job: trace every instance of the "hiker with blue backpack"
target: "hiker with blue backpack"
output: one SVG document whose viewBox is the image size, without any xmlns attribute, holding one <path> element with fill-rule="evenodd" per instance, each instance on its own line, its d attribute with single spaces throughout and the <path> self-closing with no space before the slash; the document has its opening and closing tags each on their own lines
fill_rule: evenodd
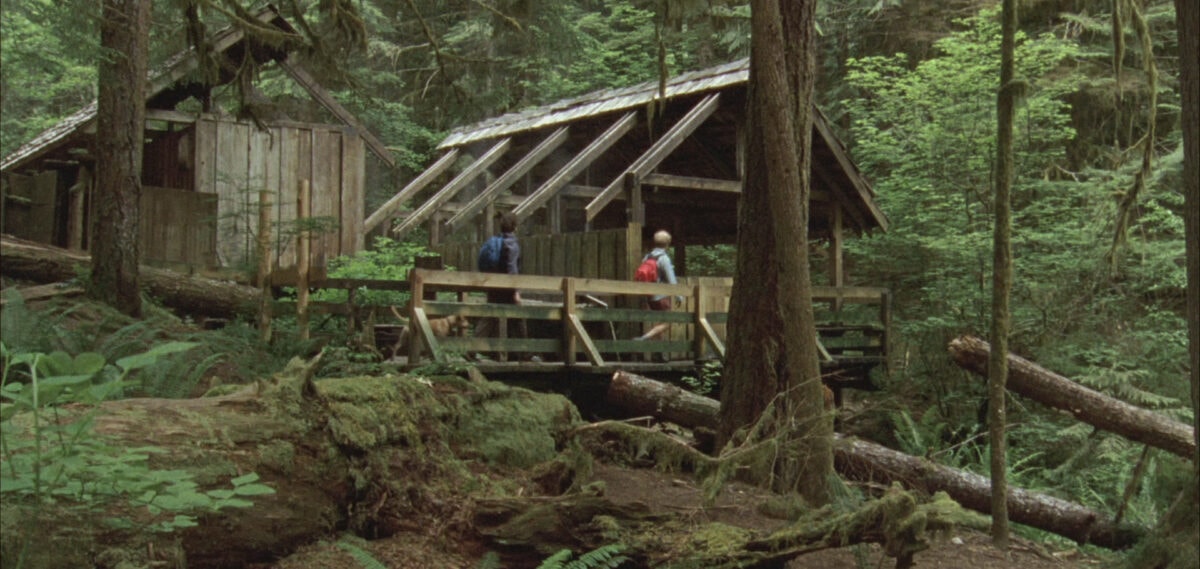
<svg viewBox="0 0 1200 569">
<path fill-rule="evenodd" d="M 504 212 L 499 219 L 500 233 L 489 238 L 480 249 L 476 268 L 481 272 L 519 275 L 520 247 L 515 233 L 518 225 L 518 217 L 513 212 Z M 488 289 L 486 301 L 490 304 L 520 304 L 522 300 L 518 289 Z M 475 337 L 497 337 L 499 330 L 499 318 L 482 318 L 475 330 Z M 517 337 L 526 338 L 525 320 L 515 319 Z"/>
<path fill-rule="evenodd" d="M 652 282 L 678 284 L 672 262 L 667 250 L 671 243 L 671 236 L 666 230 L 658 230 L 653 237 L 654 249 L 646 255 L 636 271 L 634 280 L 642 282 Z M 668 311 L 672 309 L 674 299 L 682 303 L 683 296 L 655 295 L 646 299 L 649 309 L 656 311 Z M 644 334 L 634 339 L 644 341 L 659 337 L 670 328 L 670 323 L 658 323 Z"/>
</svg>

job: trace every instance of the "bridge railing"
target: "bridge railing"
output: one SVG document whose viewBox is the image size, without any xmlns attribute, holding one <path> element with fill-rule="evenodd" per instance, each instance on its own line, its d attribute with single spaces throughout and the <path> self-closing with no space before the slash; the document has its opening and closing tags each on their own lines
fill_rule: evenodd
<svg viewBox="0 0 1200 569">
<path fill-rule="evenodd" d="M 409 363 L 414 364 L 426 358 L 445 362 L 450 354 L 484 353 L 498 359 L 540 357 L 574 365 L 584 360 L 596 367 L 653 354 L 661 360 L 691 361 L 724 356 L 724 327 L 733 279 L 699 279 L 697 283 L 676 285 L 600 279 L 413 269 L 408 280 L 413 299 L 409 309 L 410 322 Z M 830 334 L 821 333 L 822 353 L 828 361 L 840 358 L 886 359 L 887 333 L 890 308 L 887 289 L 867 287 L 814 287 L 814 302 L 838 306 L 849 304 L 878 305 L 878 318 L 874 322 L 851 324 L 840 321 L 822 323 Z M 497 318 L 500 337 L 436 336 L 429 320 L 454 314 L 470 319 Z M 488 304 L 480 299 L 486 291 L 519 289 L 525 301 L 520 305 Z M 641 306 L 640 299 L 653 295 L 681 296 L 685 301 L 670 311 L 653 311 Z M 635 341 L 643 327 L 669 322 L 674 330 L 665 340 Z M 530 333 L 525 338 L 504 332 L 516 329 L 503 323 L 523 318 Z"/>
</svg>

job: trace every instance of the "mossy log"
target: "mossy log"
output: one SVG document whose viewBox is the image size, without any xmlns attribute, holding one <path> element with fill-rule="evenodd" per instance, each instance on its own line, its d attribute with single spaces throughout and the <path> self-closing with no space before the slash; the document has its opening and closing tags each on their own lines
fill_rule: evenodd
<svg viewBox="0 0 1200 569">
<path fill-rule="evenodd" d="M 1009 390 L 1053 408 L 1067 412 L 1079 420 L 1103 430 L 1115 433 L 1131 440 L 1162 449 L 1190 460 L 1196 451 L 1193 428 L 1148 410 L 1126 403 L 1083 386 L 1019 356 L 1008 354 L 1009 373 L 1006 385 Z M 986 378 L 990 344 L 976 337 L 964 336 L 952 340 L 947 348 L 957 365 Z"/>
<path fill-rule="evenodd" d="M 114 531 L 105 524 L 116 512 L 139 523 L 148 519 L 145 506 L 132 506 L 123 498 L 71 508 L 70 522 L 13 495 L 4 494 L 2 548 L 5 568 L 23 547 L 40 554 L 24 563 L 26 568 L 116 566 L 100 559 L 135 559 L 139 563 L 185 563 L 191 569 L 239 567 L 274 561 L 313 541 L 347 530 L 375 539 L 404 531 L 422 533 L 437 527 L 467 527 L 471 498 L 461 490 L 471 486 L 486 494 L 492 483 L 484 465 L 525 468 L 556 457 L 557 436 L 580 422 L 574 407 L 563 397 L 450 376 L 425 379 L 410 377 L 364 377 L 311 380 L 316 363 L 296 361 L 274 379 L 224 396 L 185 400 L 135 399 L 107 402 L 95 407 L 72 406 L 59 409 L 56 415 L 65 423 L 88 415 L 94 426 L 87 436 L 116 449 L 154 447 L 147 466 L 156 470 L 186 470 L 203 491 L 229 487 L 230 479 L 253 472 L 276 493 L 252 497 L 253 506 L 199 514 L 198 525 L 169 535 L 152 534 L 141 528 Z M 20 416 L 5 424 L 5 437 L 27 437 L 32 422 Z"/>
<path fill-rule="evenodd" d="M 986 477 L 937 464 L 923 458 L 910 456 L 867 441 L 835 435 L 835 468 L 842 477 L 853 480 L 888 484 L 899 482 L 907 487 L 929 492 L 944 491 L 963 506 L 986 514 L 990 512 L 990 482 Z M 1145 534 L 1144 528 L 1125 525 L 1119 526 L 1102 514 L 1084 506 L 1042 494 L 1015 488 L 1010 490 L 1008 500 L 1009 515 L 1012 521 L 1055 533 L 1078 541 L 1114 549 L 1123 549 L 1131 546 Z M 715 428 L 718 417 L 719 402 L 702 396 L 678 393 L 654 380 L 624 373 L 621 380 L 610 385 L 617 393 L 610 390 L 609 402 L 615 404 L 632 401 L 633 413 L 644 414 L 659 409 L 656 415 L 689 427 Z M 665 394 L 669 394 L 670 404 L 660 404 Z M 687 413 L 672 412 L 680 408 L 689 409 Z"/>
<path fill-rule="evenodd" d="M 142 265 L 138 270 L 143 289 L 166 306 L 193 315 L 227 318 L 240 315 L 249 316 L 257 314 L 261 298 L 260 290 L 232 282 L 209 279 Z M 5 276 L 45 283 L 69 281 L 91 266 L 91 257 L 85 254 L 4 235 L 0 237 L 0 266 Z"/>
</svg>

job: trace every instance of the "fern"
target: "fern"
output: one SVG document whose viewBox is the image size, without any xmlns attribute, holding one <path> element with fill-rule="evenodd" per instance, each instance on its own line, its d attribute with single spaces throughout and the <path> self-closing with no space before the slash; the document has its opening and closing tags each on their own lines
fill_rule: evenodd
<svg viewBox="0 0 1200 569">
<path fill-rule="evenodd" d="M 578 558 L 572 560 L 573 552 L 569 549 L 563 549 L 547 558 L 539 565 L 537 569 L 615 569 L 621 566 L 629 558 L 619 553 L 624 549 L 622 544 L 609 544 L 595 549 L 582 555 Z"/>
<path fill-rule="evenodd" d="M 350 536 L 344 536 L 335 544 L 341 549 L 346 552 L 358 562 L 363 569 L 387 569 L 387 567 L 370 553 L 353 543 L 354 538 Z"/>
</svg>

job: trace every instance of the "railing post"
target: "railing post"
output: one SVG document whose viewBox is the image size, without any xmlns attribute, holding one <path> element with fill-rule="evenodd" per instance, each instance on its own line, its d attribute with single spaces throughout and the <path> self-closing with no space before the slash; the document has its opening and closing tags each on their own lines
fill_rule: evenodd
<svg viewBox="0 0 1200 569">
<path fill-rule="evenodd" d="M 575 279 L 568 277 L 564 277 L 562 287 L 563 297 L 561 317 L 562 321 L 562 359 L 569 366 L 574 366 L 576 362 L 576 337 L 572 328 L 571 318 L 576 314 L 575 293 Z"/>
<path fill-rule="evenodd" d="M 884 290 L 880 296 L 880 317 L 882 329 L 881 346 L 883 358 L 885 375 L 890 376 L 890 349 L 889 345 L 890 339 L 890 301 L 891 297 L 890 290 Z"/>
<path fill-rule="evenodd" d="M 705 290 L 702 284 L 696 284 L 693 291 L 694 301 L 694 317 L 693 328 L 694 360 L 699 360 L 704 357 L 705 343 L 705 334 L 703 328 L 703 324 L 705 317 Z"/>
<path fill-rule="evenodd" d="M 421 351 L 421 342 L 419 336 L 420 332 L 417 327 L 416 309 L 423 308 L 424 298 L 424 270 L 415 268 L 410 270 L 409 278 L 411 290 L 411 296 L 408 313 L 409 321 L 407 325 L 409 337 L 408 350 L 408 364 L 414 364 L 420 359 Z"/>
</svg>

